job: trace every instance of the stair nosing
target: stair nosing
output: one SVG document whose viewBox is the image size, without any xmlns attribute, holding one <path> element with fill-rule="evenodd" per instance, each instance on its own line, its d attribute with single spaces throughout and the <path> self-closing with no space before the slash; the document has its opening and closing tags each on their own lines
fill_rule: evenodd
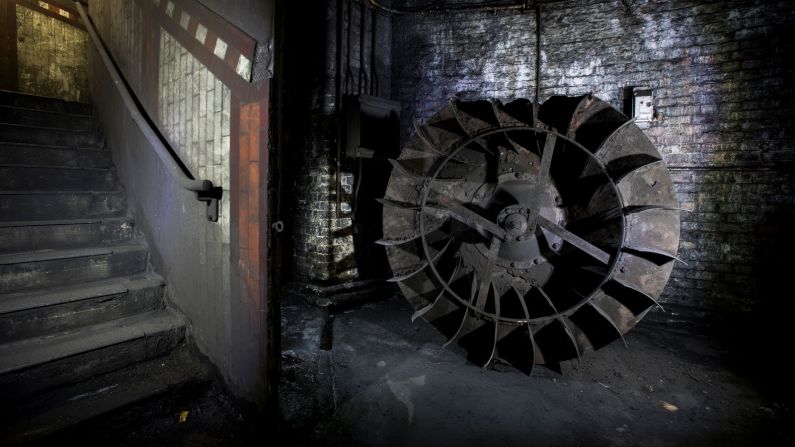
<svg viewBox="0 0 795 447">
<path fill-rule="evenodd" d="M 0 228 L 30 227 L 35 226 L 62 226 L 88 224 L 92 225 L 97 224 L 122 222 L 126 221 L 130 222 L 134 221 L 130 218 L 122 215 L 118 216 L 87 219 L 74 219 L 52 220 L 40 220 L 18 221 L 10 221 L 6 222 L 0 221 Z"/>
<path fill-rule="evenodd" d="M 76 117 L 79 118 L 86 118 L 91 120 L 95 120 L 95 115 L 89 115 L 78 113 L 69 112 L 55 111 L 25 107 L 14 106 L 8 105 L 0 104 L 0 108 L 28 111 L 34 113 L 42 113 L 63 115 Z"/>
<path fill-rule="evenodd" d="M 21 124 L 0 122 L 0 126 L 7 126 L 25 129 L 35 129 L 41 131 L 48 131 L 67 132 L 74 133 L 97 134 L 101 134 L 100 130 L 81 130 L 65 128 L 50 127 L 34 125 Z"/>
<path fill-rule="evenodd" d="M 0 345 L 0 375 L 7 374 L 75 356 L 80 354 L 114 346 L 178 327 L 184 327 L 185 323 L 184 318 L 167 308 L 112 320 L 46 336 L 40 336 L 16 341 Z"/>
<path fill-rule="evenodd" d="M 83 103 L 76 101 L 70 101 L 59 98 L 36 95 L 20 92 L 2 89 L 0 89 L 0 95 L 5 94 L 9 96 L 19 96 L 54 102 L 65 104 L 73 104 L 81 106 L 90 106 L 90 103 Z M 95 116 L 93 113 L 85 116 Z"/>
<path fill-rule="evenodd" d="M 4 163 L 0 163 L 0 168 L 29 169 L 54 169 L 63 170 L 86 171 L 94 172 L 95 171 L 106 171 L 111 172 L 115 171 L 115 168 L 107 167 L 109 168 L 98 168 L 90 167 L 72 166 L 50 165 L 40 165 L 22 164 Z"/>
<path fill-rule="evenodd" d="M 0 140 L 0 145 L 28 146 L 29 148 L 36 149 L 70 150 L 109 152 L 103 145 L 53 145 L 32 143 L 26 142 L 4 141 Z"/>
<path fill-rule="evenodd" d="M 0 255 L 0 266 L 7 265 L 14 265 L 27 263 L 52 261 L 97 256 L 107 256 L 122 252 L 142 250 L 148 249 L 144 244 L 138 243 L 125 243 L 123 244 L 112 244 L 79 248 L 38 250 L 29 252 L 20 252 Z"/>
<path fill-rule="evenodd" d="M 118 189 L 110 190 L 102 190 L 96 189 L 98 190 L 50 190 L 52 191 L 44 190 L 0 190 L 0 195 L 65 195 L 76 194 L 89 195 L 112 194 L 118 194 L 123 193 L 123 190 Z"/>
<path fill-rule="evenodd" d="M 132 291 L 146 288 L 163 286 L 165 282 L 163 278 L 153 273 L 146 273 L 136 275 L 120 277 L 74 285 L 30 290 L 8 294 L 0 294 L 0 315 L 11 314 L 17 312 L 42 308 L 113 295 L 123 294 Z"/>
</svg>

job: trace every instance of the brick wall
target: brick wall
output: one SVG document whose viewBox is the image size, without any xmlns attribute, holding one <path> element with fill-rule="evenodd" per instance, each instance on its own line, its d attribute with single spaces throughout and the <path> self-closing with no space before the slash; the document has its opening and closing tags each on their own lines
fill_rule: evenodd
<svg viewBox="0 0 795 447">
<path fill-rule="evenodd" d="M 355 253 L 353 226 L 354 186 L 359 175 L 357 160 L 340 159 L 341 206 L 337 212 L 337 145 L 338 141 L 337 68 L 337 0 L 327 0 L 324 7 L 308 9 L 303 5 L 287 6 L 285 63 L 288 72 L 284 77 L 284 90 L 291 98 L 286 110 L 284 144 L 290 156 L 290 200 L 289 220 L 293 231 L 291 269 L 293 277 L 325 284 L 347 282 L 360 278 Z M 391 90 L 391 19 L 380 14 L 375 20 L 375 61 L 376 83 L 371 74 L 373 47 L 370 34 L 373 26 L 372 9 L 365 8 L 364 60 L 360 61 L 361 13 L 359 2 L 344 0 L 342 6 L 342 78 L 343 95 L 371 94 L 389 98 Z"/>
<path fill-rule="evenodd" d="M 775 298 L 767 296 L 778 286 L 786 290 L 786 275 L 773 256 L 786 259 L 794 248 L 792 235 L 795 201 L 793 194 L 793 92 L 791 63 L 795 42 L 788 34 L 795 24 L 795 5 L 789 1 L 758 1 L 639 0 L 630 2 L 595 0 L 542 3 L 540 101 L 555 95 L 579 95 L 591 92 L 622 109 L 624 87 L 644 85 L 654 89 L 657 118 L 644 130 L 662 154 L 671 171 L 683 211 L 680 256 L 688 265 L 677 264 L 662 301 L 713 310 L 747 311 Z M 395 98 L 403 103 L 404 139 L 413 120 L 426 120 L 453 95 L 464 97 L 533 97 L 535 86 L 535 18 L 533 12 L 500 11 L 496 12 L 425 13 L 394 17 L 393 73 Z"/>
</svg>

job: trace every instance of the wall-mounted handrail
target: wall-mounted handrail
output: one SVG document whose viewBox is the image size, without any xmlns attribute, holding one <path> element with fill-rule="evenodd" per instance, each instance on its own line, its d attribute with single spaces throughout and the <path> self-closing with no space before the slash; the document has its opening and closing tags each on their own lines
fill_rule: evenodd
<svg viewBox="0 0 795 447">
<path fill-rule="evenodd" d="M 145 113 L 137 103 L 128 87 L 111 58 L 98 35 L 95 27 L 80 1 L 75 1 L 75 6 L 80 14 L 93 43 L 119 92 L 126 107 L 130 113 L 133 120 L 155 151 L 158 156 L 165 165 L 167 170 L 182 188 L 196 193 L 197 200 L 207 203 L 206 218 L 214 222 L 218 220 L 219 204 L 222 194 L 222 189 L 213 185 L 212 181 L 206 179 L 198 181 L 176 157 L 175 153 L 166 146 L 166 142 L 157 134 L 145 117 Z"/>
</svg>

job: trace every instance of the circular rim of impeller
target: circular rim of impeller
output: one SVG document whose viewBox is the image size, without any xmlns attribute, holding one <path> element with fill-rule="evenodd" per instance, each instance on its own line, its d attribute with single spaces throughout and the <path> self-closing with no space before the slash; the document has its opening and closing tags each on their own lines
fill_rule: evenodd
<svg viewBox="0 0 795 447">
<path fill-rule="evenodd" d="M 679 217 L 672 182 L 659 153 L 632 120 L 592 95 L 580 97 L 553 97 L 540 106 L 523 99 L 505 103 L 498 100 L 453 101 L 425 123 L 418 125 L 397 160 L 391 160 L 393 170 L 384 200 L 384 238 L 379 242 L 385 246 L 395 280 L 415 310 L 414 320 L 420 316 L 467 351 L 469 359 L 485 367 L 499 359 L 530 375 L 536 363 L 553 367 L 621 337 L 654 306 L 672 270 L 679 239 Z"/>
</svg>

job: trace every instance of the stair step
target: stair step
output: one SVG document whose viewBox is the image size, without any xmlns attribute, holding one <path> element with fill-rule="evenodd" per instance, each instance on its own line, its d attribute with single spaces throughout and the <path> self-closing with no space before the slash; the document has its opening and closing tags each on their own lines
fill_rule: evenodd
<svg viewBox="0 0 795 447">
<path fill-rule="evenodd" d="M 4 343 L 73 329 L 148 311 L 152 311 L 162 307 L 164 291 L 164 280 L 155 274 L 141 274 L 130 277 L 114 278 L 107 280 L 8 294 L 0 294 L 0 343 Z"/>
<path fill-rule="evenodd" d="M 34 165 L 44 167 L 61 167 L 108 168 L 112 166 L 110 151 L 93 147 L 80 147 L 41 145 L 33 145 L 21 143 L 0 143 L 0 164 Z"/>
<path fill-rule="evenodd" d="M 42 97 L 15 92 L 4 91 L 0 90 L 0 105 L 30 109 L 53 112 L 57 112 L 84 115 L 93 115 L 93 110 L 90 104 L 65 101 L 59 99 Z"/>
<path fill-rule="evenodd" d="M 6 124 L 0 123 L 0 141 L 4 142 L 36 144 L 68 146 L 104 146 L 104 137 L 99 131 L 79 131 L 56 128 L 13 124 Z"/>
<path fill-rule="evenodd" d="M 98 129 L 95 117 L 86 115 L 47 111 L 32 109 L 6 106 L 0 105 L 0 123 L 15 124 L 31 126 L 39 126 L 84 131 L 94 131 Z"/>
<path fill-rule="evenodd" d="M 0 345 L 0 393 L 6 401 L 19 400 L 62 385 L 75 383 L 93 376 L 122 368 L 129 365 L 164 355 L 184 340 L 185 327 L 183 318 L 172 311 L 165 309 L 130 316 L 44 337 L 30 338 Z"/>
<path fill-rule="evenodd" d="M 59 434 L 67 429 L 80 431 L 82 425 L 108 420 L 115 415 L 142 405 L 148 407 L 152 400 L 201 392 L 211 386 L 213 374 L 210 367 L 197 359 L 187 347 L 180 347 L 165 356 L 150 360 L 79 383 L 51 391 L 19 403 L 0 402 L 0 414 L 4 419 L 4 429 L 0 429 L 0 445 L 17 445 Z M 77 432 L 77 438 L 83 436 Z"/>
<path fill-rule="evenodd" d="M 62 250 L 44 250 L 0 255 L 0 290 L 6 293 L 25 290 L 55 287 L 130 275 L 145 271 L 148 250 L 141 244 L 119 244 L 114 245 Z"/>
<path fill-rule="evenodd" d="M 132 240 L 135 235 L 134 223 L 131 219 L 124 217 L 116 218 L 31 221 L 7 222 L 0 222 L 0 254 L 35 250 L 76 248 L 82 246 L 100 245 L 115 242 L 123 242 Z"/>
<path fill-rule="evenodd" d="M 64 219 L 117 217 L 124 213 L 126 203 L 123 191 L 0 191 L 0 222 L 5 221 Z"/>
<path fill-rule="evenodd" d="M 12 191 L 17 190 L 59 190 L 63 191 L 74 190 L 109 190 L 118 189 L 118 180 L 114 170 L 106 169 L 102 170 L 92 169 L 56 168 L 20 165 L 14 166 L 8 166 L 0 165 L 0 190 Z"/>
</svg>

